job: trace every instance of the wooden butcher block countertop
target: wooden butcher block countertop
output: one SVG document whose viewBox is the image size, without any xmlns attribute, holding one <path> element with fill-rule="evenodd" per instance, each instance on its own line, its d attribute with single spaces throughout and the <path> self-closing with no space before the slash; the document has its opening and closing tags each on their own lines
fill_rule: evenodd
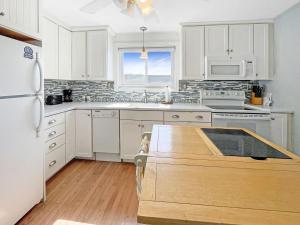
<svg viewBox="0 0 300 225">
<path fill-rule="evenodd" d="M 225 157 L 207 137 L 200 128 L 192 127 L 160 126 L 154 126 L 150 147 L 150 157 L 148 158 L 143 181 L 138 213 L 138 222 L 145 224 L 162 225 L 211 225 L 220 224 L 227 225 L 231 224 L 248 225 L 300 225 L 300 162 L 299 157 L 278 146 L 267 141 L 250 132 L 251 134 L 292 158 L 287 160 L 279 159 L 270 159 L 262 161 L 244 157 Z"/>
</svg>

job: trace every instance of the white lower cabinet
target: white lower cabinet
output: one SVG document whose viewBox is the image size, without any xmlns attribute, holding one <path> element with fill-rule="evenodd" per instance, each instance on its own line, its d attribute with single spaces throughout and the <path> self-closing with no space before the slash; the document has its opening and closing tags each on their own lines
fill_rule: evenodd
<svg viewBox="0 0 300 225">
<path fill-rule="evenodd" d="M 133 160 L 135 156 L 138 152 L 141 141 L 142 135 L 145 132 L 151 132 L 152 130 L 153 125 L 158 124 L 163 124 L 163 121 L 145 121 L 125 120 L 121 120 L 120 123 L 120 128 L 121 150 L 121 159 L 126 160 Z"/>
<path fill-rule="evenodd" d="M 148 111 L 120 110 L 120 132 L 121 154 L 121 159 L 126 160 L 133 160 L 138 151 L 141 141 L 142 134 L 145 132 L 151 132 L 154 124 L 163 124 L 163 111 Z"/>
<path fill-rule="evenodd" d="M 50 178 L 60 170 L 65 164 L 65 145 L 62 145 L 56 149 L 46 154 L 45 161 L 45 177 L 47 181 Z"/>
<path fill-rule="evenodd" d="M 91 110 L 76 110 L 76 157 L 92 159 L 94 155 L 92 149 L 92 125 Z"/>
<path fill-rule="evenodd" d="M 292 114 L 285 114 L 275 113 L 271 115 L 272 120 L 271 121 L 271 126 L 270 141 L 278 145 L 288 149 L 292 149 L 293 145 L 291 131 L 292 133 Z"/>
<path fill-rule="evenodd" d="M 76 151 L 76 122 L 75 111 L 68 111 L 70 112 L 66 112 L 65 116 L 66 120 L 65 124 L 66 130 L 66 163 L 70 162 L 74 157 L 75 159 Z"/>
<path fill-rule="evenodd" d="M 64 113 L 60 114 L 54 115 L 53 116 L 45 118 L 46 124 L 44 132 L 45 144 L 45 180 L 47 180 L 60 170 L 65 165 L 66 161 L 66 157 L 65 153 L 66 149 L 65 124 L 65 117 Z"/>
</svg>

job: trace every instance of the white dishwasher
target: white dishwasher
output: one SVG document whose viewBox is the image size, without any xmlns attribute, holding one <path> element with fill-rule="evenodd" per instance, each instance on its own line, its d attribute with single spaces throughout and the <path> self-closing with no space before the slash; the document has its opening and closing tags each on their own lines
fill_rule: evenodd
<svg viewBox="0 0 300 225">
<path fill-rule="evenodd" d="M 93 110 L 92 112 L 93 124 L 93 152 L 98 153 L 103 153 L 118 154 L 120 153 L 119 142 L 119 111 L 117 110 Z"/>
</svg>

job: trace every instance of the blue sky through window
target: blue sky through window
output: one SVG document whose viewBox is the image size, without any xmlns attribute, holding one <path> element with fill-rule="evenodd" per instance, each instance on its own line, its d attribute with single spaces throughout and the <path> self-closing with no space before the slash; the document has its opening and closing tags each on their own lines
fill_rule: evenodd
<svg viewBox="0 0 300 225">
<path fill-rule="evenodd" d="M 172 70 L 172 56 L 171 52 L 165 51 L 156 51 L 158 52 L 152 51 L 154 52 L 148 52 L 148 61 L 147 59 L 148 67 L 148 74 L 146 74 L 146 65 L 144 60 L 140 59 L 140 53 L 138 52 L 127 52 L 123 53 L 123 74 L 128 75 L 164 75 L 171 76 Z"/>
</svg>

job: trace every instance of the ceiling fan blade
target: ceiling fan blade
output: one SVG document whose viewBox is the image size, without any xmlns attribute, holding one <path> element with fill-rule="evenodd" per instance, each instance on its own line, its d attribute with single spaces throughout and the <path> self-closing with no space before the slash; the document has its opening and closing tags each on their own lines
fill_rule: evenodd
<svg viewBox="0 0 300 225">
<path fill-rule="evenodd" d="M 112 1 L 110 0 L 94 0 L 92 1 L 88 4 L 81 8 L 80 11 L 91 14 L 95 14 L 96 13 L 100 10 L 106 7 L 111 4 Z"/>
<path fill-rule="evenodd" d="M 139 10 L 137 6 L 137 5 L 132 2 L 128 1 L 127 6 L 124 10 L 121 11 L 121 13 L 127 16 L 134 17 L 138 12 L 139 14 Z"/>
<path fill-rule="evenodd" d="M 127 8 L 128 1 L 126 0 L 113 0 L 114 4 L 119 8 L 123 10 Z"/>
</svg>

